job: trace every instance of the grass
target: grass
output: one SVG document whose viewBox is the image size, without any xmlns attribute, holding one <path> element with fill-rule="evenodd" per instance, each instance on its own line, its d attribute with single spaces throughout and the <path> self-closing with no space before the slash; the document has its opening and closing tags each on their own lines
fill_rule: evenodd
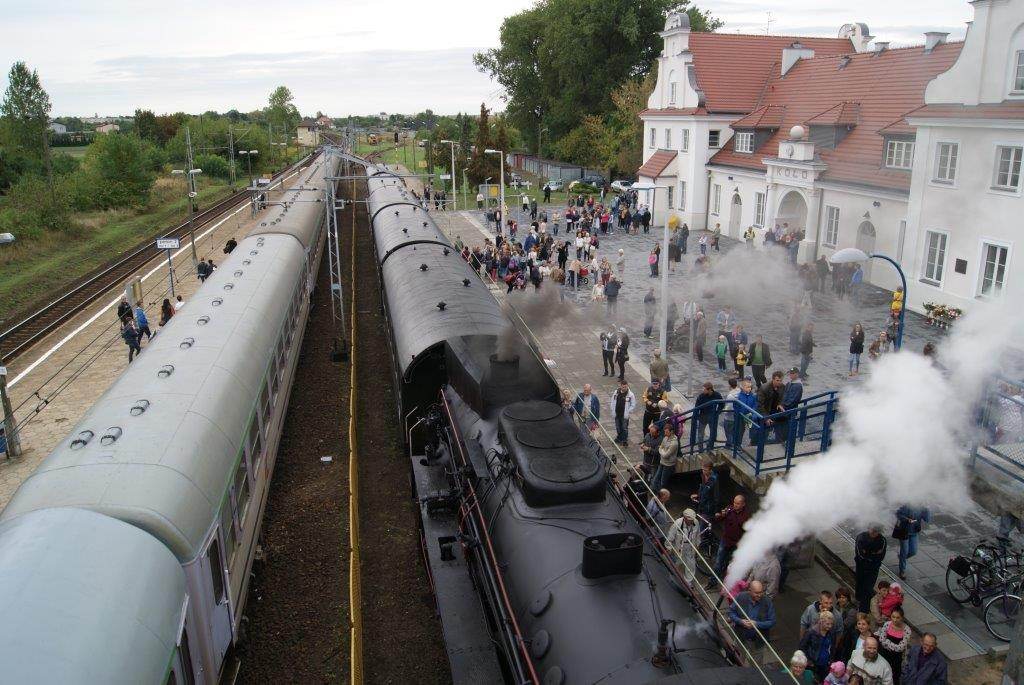
<svg viewBox="0 0 1024 685">
<path fill-rule="evenodd" d="M 165 227 L 187 219 L 187 209 L 180 179 L 167 176 L 156 180 L 148 205 L 140 210 L 123 209 L 80 213 L 74 216 L 77 229 L 70 233 L 47 233 L 40 239 L 0 246 L 0 322 L 35 303 L 56 298 L 73 282 L 90 271 L 107 263 Z M 199 190 L 199 207 L 203 208 L 230 194 L 226 182 L 214 179 L 201 179 Z"/>
<path fill-rule="evenodd" d="M 53 154 L 64 154 L 78 158 L 84 157 L 88 146 L 68 146 L 64 147 L 56 147 L 52 148 Z"/>
</svg>

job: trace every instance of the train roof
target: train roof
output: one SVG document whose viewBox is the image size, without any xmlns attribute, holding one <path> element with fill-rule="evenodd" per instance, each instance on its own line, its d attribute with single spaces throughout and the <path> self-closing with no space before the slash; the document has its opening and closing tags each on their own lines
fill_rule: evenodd
<svg viewBox="0 0 1024 685">
<path fill-rule="evenodd" d="M 244 238 L 219 268 L 88 411 L 85 416 L 20 487 L 0 516 L 1 522 L 38 509 L 73 506 L 95 510 L 132 523 L 162 540 L 184 562 L 196 557 L 214 520 L 242 452 L 243 443 L 278 336 L 279 325 L 285 320 L 303 264 L 303 249 L 292 237 L 281 235 L 262 235 Z"/>
<path fill-rule="evenodd" d="M 317 240 L 318 230 L 325 215 L 324 199 L 327 183 L 325 177 L 334 175 L 339 161 L 337 157 L 322 155 L 307 168 L 301 171 L 298 181 L 283 193 L 282 197 L 269 207 L 249 233 L 249 236 L 261 235 L 288 234 L 296 238 L 308 252 Z"/>
<path fill-rule="evenodd" d="M 36 512 L 0 523 L 0 657 L 4 682 L 82 684 L 91 683 L 128 684 L 165 682 L 182 623 L 186 597 L 184 573 L 172 553 L 145 532 L 112 518 L 82 509 L 62 508 Z"/>
</svg>

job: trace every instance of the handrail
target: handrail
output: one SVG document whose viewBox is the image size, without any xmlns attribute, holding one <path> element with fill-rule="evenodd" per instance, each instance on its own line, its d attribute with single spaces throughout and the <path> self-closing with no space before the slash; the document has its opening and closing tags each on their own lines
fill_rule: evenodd
<svg viewBox="0 0 1024 685">
<path fill-rule="evenodd" d="M 479 501 L 472 483 L 467 479 L 466 483 L 473 504 L 473 508 L 480 525 L 480 533 L 486 545 L 487 553 L 490 558 L 494 575 L 501 593 L 501 597 L 518 647 L 528 671 L 532 682 L 536 685 L 541 685 L 538 677 L 510 601 L 498 561 L 496 557 L 486 521 L 478 505 Z M 454 441 L 459 451 L 463 467 L 468 466 L 469 462 L 446 395 L 442 389 L 440 396 L 441 401 L 453 430 Z"/>
</svg>

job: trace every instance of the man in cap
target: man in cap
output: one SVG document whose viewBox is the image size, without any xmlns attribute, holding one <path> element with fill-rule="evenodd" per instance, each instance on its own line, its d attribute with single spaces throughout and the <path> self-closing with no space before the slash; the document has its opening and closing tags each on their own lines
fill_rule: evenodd
<svg viewBox="0 0 1024 685">
<path fill-rule="evenodd" d="M 614 357 L 616 341 L 616 334 L 613 326 L 600 334 L 600 339 L 604 369 L 602 375 L 605 376 L 615 376 Z"/>
<path fill-rule="evenodd" d="M 645 410 L 642 422 L 642 429 L 646 432 L 650 424 L 659 418 L 661 411 L 659 404 L 666 397 L 664 389 L 662 388 L 660 379 L 654 378 L 647 390 L 643 393 L 643 398 Z"/>
<path fill-rule="evenodd" d="M 667 546 L 678 555 L 678 559 L 681 563 L 684 579 L 688 582 L 692 582 L 694 578 L 694 572 L 696 560 L 696 550 L 700 543 L 700 527 L 697 522 L 696 512 L 692 508 L 688 508 L 683 511 L 682 516 L 675 521 L 669 531 L 667 538 Z"/>
</svg>

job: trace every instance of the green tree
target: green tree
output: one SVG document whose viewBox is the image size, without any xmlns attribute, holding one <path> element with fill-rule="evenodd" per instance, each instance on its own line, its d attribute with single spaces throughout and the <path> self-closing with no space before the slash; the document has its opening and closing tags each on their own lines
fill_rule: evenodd
<svg viewBox="0 0 1024 685">
<path fill-rule="evenodd" d="M 270 94 L 268 106 L 265 111 L 266 119 L 272 126 L 280 131 L 292 132 L 298 124 L 301 118 L 293 102 L 294 98 L 290 90 L 285 86 L 279 86 Z"/>
<path fill-rule="evenodd" d="M 491 143 L 489 119 L 489 112 L 485 105 L 481 105 L 474 147 L 468 166 L 468 179 L 473 185 L 482 183 L 489 177 L 496 181 L 498 165 L 496 160 L 491 156 L 486 155 L 484 151 L 491 147 Z"/>
<path fill-rule="evenodd" d="M 508 115 L 532 149 L 537 146 L 537 132 L 546 126 L 552 141 L 556 140 L 578 126 L 586 115 L 602 115 L 612 110 L 611 92 L 625 81 L 647 75 L 660 52 L 663 43 L 658 34 L 663 28 L 668 9 L 686 7 L 693 31 L 714 31 L 722 24 L 709 14 L 678 0 L 540 0 L 533 8 L 507 18 L 502 24 L 499 47 L 474 55 L 474 61 L 479 69 L 495 78 L 504 90 Z"/>
<path fill-rule="evenodd" d="M 20 148 L 30 154 L 37 154 L 43 158 L 46 166 L 48 184 L 52 188 L 52 167 L 50 161 L 49 136 L 49 116 L 51 109 L 50 97 L 42 87 L 37 71 L 30 71 L 24 62 L 16 62 L 11 68 L 8 75 L 9 84 L 0 107 L 0 114 L 5 120 L 4 132 L 8 137 L 7 144 Z"/>
<path fill-rule="evenodd" d="M 141 139 L 153 142 L 159 142 L 159 129 L 156 117 L 152 111 L 136 109 L 134 115 L 135 131 Z"/>
<path fill-rule="evenodd" d="M 134 135 L 109 134 L 100 136 L 89 146 L 83 164 L 84 183 L 80 183 L 77 201 L 80 207 L 91 208 L 139 207 L 146 204 L 155 178 L 151 165 L 152 160 L 147 143 Z"/>
</svg>

